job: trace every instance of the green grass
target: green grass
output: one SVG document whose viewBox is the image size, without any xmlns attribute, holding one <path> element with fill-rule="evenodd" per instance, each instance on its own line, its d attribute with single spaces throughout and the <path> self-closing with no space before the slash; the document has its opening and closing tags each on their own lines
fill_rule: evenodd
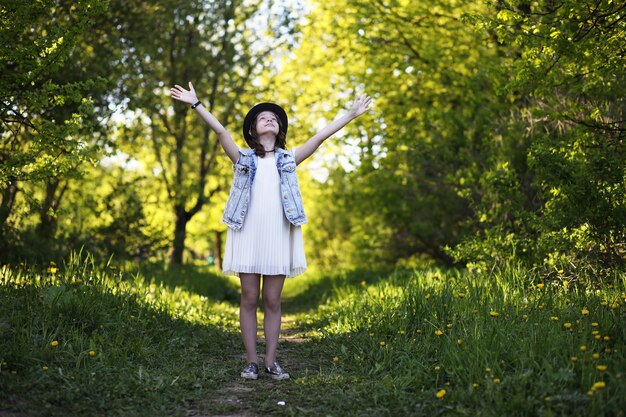
<svg viewBox="0 0 626 417">
<path fill-rule="evenodd" d="M 125 416 L 246 415 L 481 415 L 488 416 L 623 415 L 626 408 L 626 325 L 626 299 L 623 276 L 600 288 L 565 286 L 558 280 L 532 283 L 527 272 L 513 268 L 486 274 L 430 269 L 391 272 L 353 271 L 333 275 L 311 274 L 288 281 L 285 288 L 285 339 L 281 343 L 279 358 L 294 377 L 290 381 L 239 381 L 238 374 L 244 360 L 237 324 L 237 282 L 198 265 L 169 271 L 152 267 L 135 276 L 76 257 L 57 269 L 36 270 L 28 267 L 4 267 L 0 272 L 0 410 L 35 415 L 121 415 Z"/>
</svg>

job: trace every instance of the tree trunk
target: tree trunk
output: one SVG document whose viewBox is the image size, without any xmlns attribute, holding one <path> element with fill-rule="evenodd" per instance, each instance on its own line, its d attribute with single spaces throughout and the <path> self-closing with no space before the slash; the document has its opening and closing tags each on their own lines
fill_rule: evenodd
<svg viewBox="0 0 626 417">
<path fill-rule="evenodd" d="M 53 239 L 56 232 L 58 222 L 56 213 L 61 201 L 63 195 L 67 187 L 67 183 L 60 191 L 57 196 L 57 192 L 61 181 L 57 179 L 50 181 L 46 181 L 46 190 L 44 199 L 40 211 L 40 222 L 37 228 L 37 234 L 42 238 L 48 240 Z"/>
<path fill-rule="evenodd" d="M 186 232 L 186 225 L 189 220 L 188 214 L 182 206 L 176 206 L 175 211 L 176 215 L 174 236 L 172 248 L 170 256 L 170 261 L 169 266 L 182 265 L 183 261 L 183 255 L 185 246 Z"/>
<path fill-rule="evenodd" d="M 0 236 L 11 212 L 18 191 L 17 182 L 16 180 L 10 180 L 6 187 L 2 190 L 1 195 L 2 199 L 0 202 Z"/>
<path fill-rule="evenodd" d="M 215 231 L 214 238 L 214 259 L 215 265 L 220 271 L 222 268 L 222 233 L 224 232 L 219 231 Z"/>
</svg>

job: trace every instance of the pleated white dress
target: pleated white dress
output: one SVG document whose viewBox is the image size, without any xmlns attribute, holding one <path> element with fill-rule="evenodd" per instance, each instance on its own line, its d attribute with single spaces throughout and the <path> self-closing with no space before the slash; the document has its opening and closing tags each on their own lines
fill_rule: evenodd
<svg viewBox="0 0 626 417">
<path fill-rule="evenodd" d="M 293 277 L 302 274 L 307 268 L 301 227 L 292 225 L 284 215 L 280 194 L 280 178 L 273 153 L 269 153 L 263 158 L 257 158 L 258 164 L 253 183 L 248 210 L 241 229 L 237 231 L 228 228 L 223 266 L 223 274 L 237 276 L 241 273 L 257 273 L 263 275 L 284 275 L 288 277 Z"/>
</svg>

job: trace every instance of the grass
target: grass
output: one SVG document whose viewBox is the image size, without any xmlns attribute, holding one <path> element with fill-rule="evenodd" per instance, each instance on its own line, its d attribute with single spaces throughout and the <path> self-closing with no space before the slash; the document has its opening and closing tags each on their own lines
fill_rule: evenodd
<svg viewBox="0 0 626 417">
<path fill-rule="evenodd" d="M 89 259 L 74 258 L 62 267 L 51 266 L 42 271 L 26 267 L 3 267 L 0 275 L 0 388 L 4 398 L 0 410 L 36 415 L 121 415 L 128 416 L 181 415 L 477 415 L 490 416 L 623 415 L 626 408 L 626 325 L 626 297 L 623 276 L 600 288 L 579 287 L 556 280 L 530 282 L 528 272 L 512 268 L 487 274 L 431 269 L 392 272 L 352 271 L 332 275 L 312 274 L 287 281 L 284 294 L 285 332 L 278 357 L 295 378 L 288 381 L 240 381 L 237 375 L 245 359 L 238 332 L 236 281 L 212 273 L 207 267 L 189 266 L 172 272 L 151 267 L 137 276 L 95 264 Z"/>
</svg>

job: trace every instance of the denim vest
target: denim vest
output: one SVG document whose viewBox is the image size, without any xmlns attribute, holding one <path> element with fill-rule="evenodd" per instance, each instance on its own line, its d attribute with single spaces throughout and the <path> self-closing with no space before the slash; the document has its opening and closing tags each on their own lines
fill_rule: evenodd
<svg viewBox="0 0 626 417">
<path fill-rule="evenodd" d="M 256 172 L 258 157 L 252 149 L 240 149 L 240 158 L 234 166 L 234 177 L 222 220 L 229 227 L 234 230 L 241 230 L 248 209 L 251 195 L 252 186 Z M 280 190 L 283 212 L 290 223 L 299 227 L 307 222 L 297 179 L 295 158 L 293 153 L 277 147 L 275 153 L 276 166 L 280 177 Z"/>
</svg>

